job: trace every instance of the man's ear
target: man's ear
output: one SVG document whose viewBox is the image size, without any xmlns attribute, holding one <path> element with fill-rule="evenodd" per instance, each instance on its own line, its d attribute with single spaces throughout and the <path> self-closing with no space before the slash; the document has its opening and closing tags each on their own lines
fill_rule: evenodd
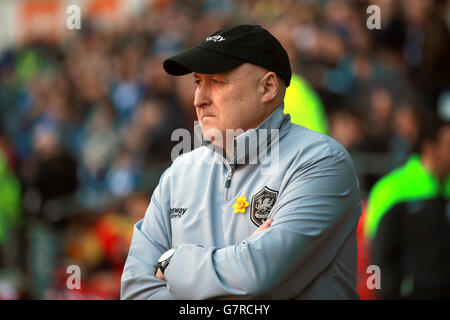
<svg viewBox="0 0 450 320">
<path fill-rule="evenodd" d="M 270 102 L 272 100 L 276 97 L 279 90 L 279 85 L 277 77 L 275 73 L 271 71 L 269 72 L 268 72 L 263 76 L 259 82 L 259 87 L 261 94 L 261 102 L 264 103 Z"/>
</svg>

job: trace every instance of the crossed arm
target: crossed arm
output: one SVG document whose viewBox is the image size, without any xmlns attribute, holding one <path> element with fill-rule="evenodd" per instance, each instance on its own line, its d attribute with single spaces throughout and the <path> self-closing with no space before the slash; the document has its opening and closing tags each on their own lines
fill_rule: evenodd
<svg viewBox="0 0 450 320">
<path fill-rule="evenodd" d="M 207 299 L 227 296 L 262 297 L 272 289 L 282 285 L 283 289 L 277 298 L 288 299 L 296 296 L 331 263 L 346 238 L 356 226 L 360 213 L 360 197 L 353 170 L 345 158 L 333 158 L 325 163 L 317 163 L 306 172 L 296 172 L 272 209 L 271 214 L 273 221 L 241 243 L 223 248 L 207 248 L 191 244 L 183 244 L 178 247 L 165 271 L 165 278 L 158 273 L 155 264 L 161 254 L 170 248 L 170 222 L 157 214 L 159 191 L 154 195 L 145 219 L 136 225 L 132 243 L 122 278 L 122 299 Z"/>
<path fill-rule="evenodd" d="M 272 218 L 271 218 L 267 220 L 252 233 L 252 235 L 254 235 L 259 232 L 265 230 L 269 227 L 273 220 Z M 166 281 L 166 279 L 164 275 L 160 269 L 158 268 L 156 275 L 157 278 L 161 280 Z"/>
</svg>

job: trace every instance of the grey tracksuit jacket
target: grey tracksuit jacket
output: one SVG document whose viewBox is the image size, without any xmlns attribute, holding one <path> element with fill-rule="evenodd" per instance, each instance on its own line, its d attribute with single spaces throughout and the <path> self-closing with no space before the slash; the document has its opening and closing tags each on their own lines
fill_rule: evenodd
<svg viewBox="0 0 450 320">
<path fill-rule="evenodd" d="M 350 156 L 340 144 L 329 137 L 290 122 L 290 116 L 284 113 L 282 104 L 257 128 L 249 130 L 235 138 L 234 147 L 245 145 L 230 162 L 212 147 L 204 145 L 178 157 L 162 175 L 143 219 L 135 224 L 132 242 L 122 275 L 121 299 L 215 299 L 219 298 L 244 299 L 358 299 L 360 295 L 355 291 L 357 268 L 357 249 L 356 228 L 362 209 L 358 179 Z M 166 282 L 155 278 L 156 264 L 161 254 L 173 247 L 177 248 L 165 272 Z M 278 130 L 278 134 L 269 134 L 270 139 L 258 139 L 256 143 L 244 143 L 252 135 L 259 137 L 260 129 Z M 236 198 L 246 196 L 247 205 L 242 212 L 235 213 Z M 274 220 L 267 230 L 252 234 L 268 217 Z"/>
</svg>

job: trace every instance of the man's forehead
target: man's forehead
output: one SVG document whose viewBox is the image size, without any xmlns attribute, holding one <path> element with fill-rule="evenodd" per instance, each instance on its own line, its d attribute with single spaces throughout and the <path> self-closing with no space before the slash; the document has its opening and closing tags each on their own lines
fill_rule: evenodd
<svg viewBox="0 0 450 320">
<path fill-rule="evenodd" d="M 240 75 L 246 75 L 251 76 L 256 74 L 256 72 L 263 73 L 269 71 L 262 67 L 249 63 L 244 63 L 230 70 L 228 70 L 224 72 L 213 74 L 204 74 L 196 72 L 193 74 L 195 78 L 204 77 L 212 77 L 217 76 L 224 77 L 228 77 Z"/>
</svg>

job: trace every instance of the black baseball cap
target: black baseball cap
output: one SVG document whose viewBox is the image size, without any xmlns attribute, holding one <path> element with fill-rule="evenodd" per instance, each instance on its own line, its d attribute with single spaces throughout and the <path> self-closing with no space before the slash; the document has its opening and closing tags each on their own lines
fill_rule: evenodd
<svg viewBox="0 0 450 320">
<path fill-rule="evenodd" d="M 184 75 L 193 72 L 208 74 L 213 74 L 228 71 L 246 62 L 258 65 L 276 73 L 284 81 L 286 86 L 289 86 L 292 73 L 289 60 L 288 54 L 277 39 L 265 29 L 258 25 L 240 25 L 233 27 L 227 28 L 217 31 L 203 41 L 200 45 L 165 60 L 163 64 L 165 71 L 170 74 L 175 76 Z"/>
</svg>

